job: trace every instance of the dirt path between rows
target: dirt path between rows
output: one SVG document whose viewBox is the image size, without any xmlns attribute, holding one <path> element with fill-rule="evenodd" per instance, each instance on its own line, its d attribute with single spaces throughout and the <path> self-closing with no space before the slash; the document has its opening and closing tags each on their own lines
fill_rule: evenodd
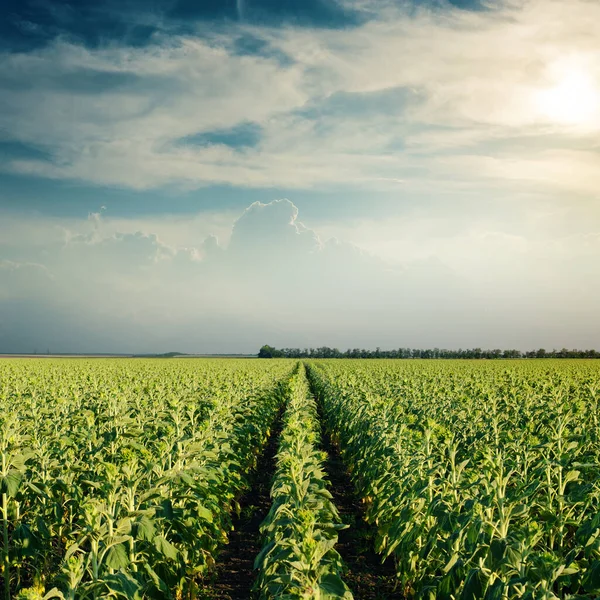
<svg viewBox="0 0 600 600">
<path fill-rule="evenodd" d="M 211 580 L 206 582 L 200 596 L 203 599 L 236 600 L 249 600 L 254 597 L 251 590 L 255 580 L 254 561 L 262 548 L 262 540 L 259 529 L 262 522 L 266 517 L 271 507 L 270 491 L 276 463 L 275 462 L 282 421 L 282 412 L 276 420 L 267 444 L 251 477 L 251 487 L 240 500 L 241 511 L 239 517 L 234 515 L 233 520 L 234 529 L 229 536 L 229 542 L 219 554 L 215 571 Z"/>
<path fill-rule="evenodd" d="M 338 542 L 335 547 L 340 554 L 348 569 L 343 578 L 357 600 L 399 600 L 403 598 L 399 591 L 393 590 L 396 580 L 394 567 L 391 558 L 381 565 L 381 558 L 373 551 L 373 528 L 364 521 L 364 509 L 355 494 L 353 485 L 337 448 L 332 442 L 327 432 L 322 432 L 322 445 L 328 456 L 325 467 L 330 483 L 330 491 L 343 523 L 351 527 L 339 532 Z"/>
<path fill-rule="evenodd" d="M 229 544 L 224 547 L 217 560 L 217 566 L 210 579 L 206 581 L 198 597 L 204 600 L 250 600 L 256 596 L 251 592 L 255 580 L 254 561 L 262 548 L 262 540 L 259 529 L 271 506 L 270 491 L 276 466 L 276 457 L 282 422 L 283 408 L 276 420 L 272 433 L 252 476 L 250 489 L 240 500 L 240 516 L 233 518 L 234 529 L 229 535 Z M 340 531 L 336 548 L 348 568 L 343 578 L 353 593 L 355 600 L 402 600 L 403 596 L 393 588 L 396 580 L 392 559 L 382 565 L 380 558 L 373 550 L 373 529 L 364 520 L 364 510 L 354 491 L 353 485 L 337 448 L 324 428 L 322 435 L 322 447 L 328 456 L 324 466 L 330 482 L 329 488 L 343 523 L 349 525 L 348 529 Z"/>
</svg>

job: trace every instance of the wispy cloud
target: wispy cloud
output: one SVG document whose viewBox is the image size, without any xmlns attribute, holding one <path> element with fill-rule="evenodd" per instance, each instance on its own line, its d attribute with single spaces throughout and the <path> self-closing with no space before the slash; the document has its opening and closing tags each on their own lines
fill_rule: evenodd
<svg viewBox="0 0 600 600">
<path fill-rule="evenodd" d="M 487 11 L 399 8 L 392 3 L 374 13 L 370 2 L 351 5 L 373 17 L 352 29 L 282 28 L 233 23 L 212 33 L 201 27 L 197 36 L 159 36 L 151 46 L 88 48 L 59 40 L 44 49 L 2 55 L 0 75 L 4 90 L 1 97 L 0 128 L 4 138 L 39 148 L 49 155 L 43 159 L 24 156 L 3 162 L 3 170 L 38 176 L 144 189 L 169 183 L 190 187 L 224 183 L 242 187 L 278 187 L 294 188 L 358 186 L 368 190 L 395 186 L 400 179 L 407 190 L 419 191 L 425 184 L 433 191 L 479 186 L 483 190 L 495 189 L 548 190 L 588 194 L 598 186 L 598 155 L 582 145 L 600 130 L 600 111 L 594 111 L 584 123 L 559 122 L 539 105 L 540 94 L 556 85 L 557 69 L 583 69 L 592 84 L 600 86 L 600 49 L 594 25 L 600 18 L 600 5 L 589 1 L 529 0 L 503 4 Z M 181 144 L 179 140 L 237 127 L 248 122 L 262 133 L 253 145 Z M 248 34 L 262 41 L 272 52 L 240 53 L 235 41 Z M 520 143 L 525 138 L 542 142 L 537 147 Z"/>
<path fill-rule="evenodd" d="M 238 17 L 241 21 L 244 17 L 244 0 L 236 0 L 236 8 L 238 16 Z"/>
</svg>

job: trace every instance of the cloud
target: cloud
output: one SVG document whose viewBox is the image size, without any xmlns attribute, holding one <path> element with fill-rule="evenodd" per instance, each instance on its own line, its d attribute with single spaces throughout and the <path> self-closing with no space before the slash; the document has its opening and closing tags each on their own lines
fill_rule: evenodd
<svg viewBox="0 0 600 600">
<path fill-rule="evenodd" d="M 26 277 L 27 285 L 13 277 L 4 287 L 3 305 L 13 325 L 11 336 L 5 331 L 5 339 L 15 339 L 17 327 L 25 327 L 27 340 L 35 338 L 14 301 L 25 295 L 31 310 L 38 315 L 45 306 L 49 321 L 65 323 L 65 312 L 80 315 L 68 328 L 72 333 L 70 344 L 80 348 L 100 339 L 88 329 L 112 332 L 111 349 L 131 348 L 137 343 L 147 349 L 152 340 L 144 331 L 151 327 L 155 336 L 189 350 L 196 348 L 208 350 L 204 336 L 206 328 L 213 331 L 215 322 L 224 328 L 219 348 L 231 348 L 238 343 L 238 332 L 231 329 L 233 323 L 254 334 L 254 344 L 271 331 L 286 336 L 298 330 L 295 318 L 306 319 L 309 314 L 314 322 L 301 337 L 314 333 L 321 327 L 330 328 L 334 314 L 337 322 L 346 324 L 369 303 L 373 309 L 381 305 L 382 296 L 395 291 L 402 282 L 400 270 L 389 268 L 385 263 L 350 244 L 332 240 L 322 242 L 317 233 L 300 222 L 297 207 L 287 199 L 265 203 L 255 203 L 248 207 L 233 224 L 229 243 L 222 247 L 212 235 L 198 242 L 197 249 L 175 249 L 163 244 L 155 234 L 147 233 L 105 235 L 102 216 L 93 215 L 79 233 L 70 232 L 65 242 L 46 249 L 44 269 L 53 279 L 52 287 L 35 277 Z M 81 341 L 76 342 L 80 319 L 87 324 Z M 353 294 L 353 301 L 340 308 L 339 297 Z M 186 322 L 188 331 L 180 340 L 172 336 L 183 329 Z M 46 329 L 40 328 L 39 337 L 45 341 Z M 6 268 L 15 271 L 14 263 L 5 262 Z"/>
<path fill-rule="evenodd" d="M 135 218 L 94 210 L 88 219 L 0 214 L 0 346 L 58 345 L 79 350 L 251 350 L 266 341 L 276 344 L 506 346 L 598 345 L 598 241 L 598 137 L 600 117 L 593 109 L 583 123 L 551 117 L 540 103 L 569 69 L 586 76 L 586 85 L 600 89 L 600 46 L 594 24 L 600 20 L 600 4 L 583 0 L 521 0 L 485 3 L 436 1 L 412 3 L 365 0 L 302 3 L 303 19 L 294 21 L 286 10 L 266 19 L 269 0 L 247 0 L 242 3 L 172 3 L 153 14 L 115 5 L 95 36 L 86 30 L 86 19 L 98 9 L 83 10 L 82 25 L 74 24 L 79 10 L 57 7 L 46 31 L 21 23 L 40 43 L 3 48 L 0 58 L 0 168 L 8 181 L 39 178 L 39 198 L 52 202 L 44 178 L 64 181 L 53 188 L 72 197 L 80 190 L 83 204 L 112 193 L 126 204 L 131 189 L 156 209 L 156 197 L 168 201 L 184 189 L 195 214 L 152 216 L 150 206 Z M 290 196 L 303 210 L 288 200 L 252 203 L 242 213 L 218 209 L 219 191 L 210 200 L 211 212 L 200 212 L 212 190 L 196 197 L 189 191 L 205 186 L 222 186 L 243 199 Z M 0 199 L 15 206 L 20 197 L 3 192 Z M 360 221 L 349 217 L 361 201 Z M 106 34 L 115 24 L 121 42 Z"/>
<path fill-rule="evenodd" d="M 320 250 L 321 243 L 317 234 L 298 221 L 298 208 L 288 200 L 277 200 L 266 204 L 256 202 L 249 206 L 233 225 L 231 238 L 228 248 L 228 254 L 236 260 L 252 260 L 259 256 L 266 260 L 277 257 L 282 251 L 291 256 L 305 257 Z"/>
<path fill-rule="evenodd" d="M 474 186 L 483 193 L 514 189 L 588 194 L 598 168 L 597 156 L 586 147 L 600 128 L 600 114 L 578 127 L 550 120 L 536 104 L 540 92 L 554 85 L 554 69 L 560 61 L 585 70 L 595 85 L 600 85 L 600 47 L 593 24 L 600 18 L 599 5 L 583 0 L 531 0 L 499 3 L 491 10 L 470 11 L 441 2 L 408 8 L 408 4 L 352 2 L 339 10 L 364 14 L 351 28 L 285 27 L 230 21 L 218 28 L 198 27 L 194 33 L 158 33 L 151 44 L 138 47 L 112 44 L 93 48 L 58 39 L 41 49 L 1 55 L 0 78 L 4 90 L 0 102 L 0 129 L 8 142 L 32 149 L 5 161 L 2 168 L 13 173 L 145 189 L 171 184 L 189 188 L 221 184 L 244 187 L 394 189 L 400 179 L 408 193 L 421 194 L 424 188 L 440 193 Z M 243 15 L 250 14 L 256 5 L 248 2 Z M 555 169 L 565 159 L 569 167 Z M 538 141 L 524 146 L 523 139 Z"/>
<path fill-rule="evenodd" d="M 232 56 L 218 44 L 198 39 L 178 38 L 161 47 L 141 49 L 111 48 L 93 51 L 67 43 L 58 42 L 36 53 L 3 55 L 0 76 L 4 89 L 0 102 L 3 108 L 0 127 L 11 138 L 49 150 L 53 160 L 17 159 L 4 165 L 21 173 L 36 173 L 50 177 L 81 179 L 98 183 L 117 183 L 132 187 L 146 187 L 170 181 L 229 181 L 235 164 L 218 168 L 217 162 L 232 162 L 236 155 L 224 148 L 188 148 L 175 144 L 176 140 L 201 132 L 234 126 L 242 121 L 259 122 L 274 112 L 300 106 L 306 99 L 294 81 L 300 76 L 293 67 L 283 70 L 275 61 L 253 56 Z M 90 95 L 88 90 L 97 81 L 104 92 Z M 24 71 L 36 89 L 25 86 L 21 76 Z M 262 81 L 276 81 L 276 87 L 266 88 Z"/>
<path fill-rule="evenodd" d="M 152 232 L 116 232 L 105 213 L 63 228 L 68 234 L 43 248 L 32 260 L 3 259 L 0 263 L 0 350 L 28 351 L 48 345 L 57 350 L 90 351 L 252 351 L 266 341 L 280 345 L 397 346 L 593 346 L 599 331 L 596 299 L 600 290 L 595 274 L 600 245 L 599 233 L 576 233 L 548 242 L 481 226 L 448 236 L 440 223 L 427 235 L 406 223 L 388 222 L 389 230 L 365 223 L 362 230 L 346 230 L 347 236 L 393 238 L 397 243 L 379 256 L 354 244 L 321 233 L 303 223 L 297 207 L 287 199 L 265 203 L 255 202 L 230 223 L 229 241 L 199 234 L 194 246 L 172 247 Z M 17 248 L 12 244 L 12 256 L 32 254 L 26 236 Z M 578 313 L 572 311 L 573 293 L 578 296 Z M 29 235 L 37 230 L 21 230 Z"/>
<path fill-rule="evenodd" d="M 27 298 L 42 287 L 46 287 L 52 283 L 52 277 L 49 271 L 44 265 L 24 262 L 15 262 L 11 260 L 0 259 L 0 300 L 9 298 L 18 299 Z"/>
</svg>

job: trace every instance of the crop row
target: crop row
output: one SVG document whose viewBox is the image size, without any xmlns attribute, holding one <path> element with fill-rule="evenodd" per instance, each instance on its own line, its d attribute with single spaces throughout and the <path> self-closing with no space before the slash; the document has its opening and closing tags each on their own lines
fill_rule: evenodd
<svg viewBox="0 0 600 600">
<path fill-rule="evenodd" d="M 232 362 L 225 366 L 208 363 L 199 371 L 180 361 L 177 367 L 160 367 L 158 362 L 130 362 L 126 369 L 109 362 L 91 365 L 71 361 L 61 364 L 48 362 L 43 374 L 16 363 L 3 370 L 0 386 L 0 453 L 1 457 L 2 581 L 5 598 L 147 598 L 194 597 L 197 580 L 212 566 L 218 547 L 225 542 L 230 528 L 230 513 L 267 438 L 282 399 L 280 382 L 287 378 L 292 365 L 280 363 L 266 367 Z"/>
<path fill-rule="evenodd" d="M 307 368 L 290 361 L 117 361 L 41 361 L 3 361 L 0 376 L 0 560 L 0 585 L 5 599 L 194 598 L 214 564 L 232 526 L 231 517 L 283 404 L 285 409 L 271 496 L 273 505 L 261 528 L 265 546 L 255 562 L 258 572 L 255 590 L 261 598 L 353 598 L 342 579 L 343 565 L 335 546 L 342 524 L 328 488 L 320 442 L 321 425 L 314 393 L 333 443 L 338 446 L 375 537 L 375 550 L 394 563 L 402 597 L 451 600 L 590 599 L 600 596 L 600 373 L 593 362 L 500 362 L 496 363 L 312 361 Z"/>
<path fill-rule="evenodd" d="M 335 436 L 359 494 L 365 503 L 367 519 L 377 530 L 376 550 L 384 556 L 394 556 L 400 588 L 405 596 L 434 599 L 595 598 L 600 592 L 600 451 L 598 422 L 599 378 L 595 367 L 565 366 L 558 370 L 538 365 L 516 367 L 424 364 L 404 366 L 385 362 L 378 366 L 331 363 L 312 364 L 308 374 L 323 405 L 326 423 Z"/>
<path fill-rule="evenodd" d="M 353 596 L 341 578 L 343 567 L 341 557 L 334 547 L 338 538 L 338 531 L 343 528 L 337 510 L 332 501 L 323 467 L 325 455 L 320 449 L 320 427 L 315 401 L 309 391 L 304 366 L 300 365 L 290 384 L 288 400 L 277 456 L 277 467 L 271 492 L 272 507 L 261 528 L 266 544 L 254 563 L 259 572 L 256 587 L 261 599 L 288 598 L 323 600 L 337 598 L 351 600 Z"/>
</svg>

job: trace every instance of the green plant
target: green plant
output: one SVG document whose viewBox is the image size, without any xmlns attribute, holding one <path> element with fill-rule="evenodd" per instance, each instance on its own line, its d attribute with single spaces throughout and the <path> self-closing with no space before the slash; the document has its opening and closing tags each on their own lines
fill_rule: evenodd
<svg viewBox="0 0 600 600">
<path fill-rule="evenodd" d="M 331 498 L 323 468 L 324 453 L 318 449 L 320 438 L 320 429 L 315 401 L 310 395 L 303 365 L 290 382 L 290 390 L 277 457 L 277 468 L 271 492 L 272 507 L 261 528 L 265 541 L 264 546 L 255 563 L 259 575 L 255 586 L 261 598 L 329 599 L 342 598 L 351 600 L 353 596 L 341 578 L 343 567 L 340 555 L 334 548 L 340 529 L 344 528 Z"/>
<path fill-rule="evenodd" d="M 366 507 L 367 520 L 377 529 L 376 550 L 395 561 L 399 585 L 407 597 L 476 599 L 592 598 L 600 594 L 600 482 L 600 449 L 596 430 L 598 405 L 595 393 L 600 375 L 596 364 L 573 361 L 478 363 L 439 362 L 399 363 L 384 361 L 378 364 L 322 362 L 309 365 L 311 383 L 323 405 L 327 425 L 337 440 L 358 492 Z"/>
</svg>

